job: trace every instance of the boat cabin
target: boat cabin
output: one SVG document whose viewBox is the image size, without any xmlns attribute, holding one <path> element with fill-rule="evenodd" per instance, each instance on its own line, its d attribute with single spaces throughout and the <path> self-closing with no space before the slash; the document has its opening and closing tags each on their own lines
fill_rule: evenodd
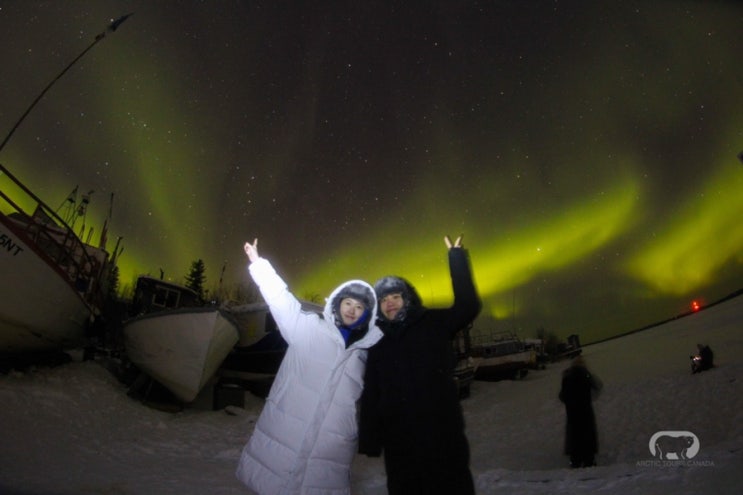
<svg viewBox="0 0 743 495">
<path fill-rule="evenodd" d="M 167 309 L 175 309 L 183 307 L 195 307 L 202 306 L 204 303 L 196 292 L 184 286 L 148 276 L 139 276 L 132 301 L 131 314 L 137 315 L 161 311 Z"/>
</svg>

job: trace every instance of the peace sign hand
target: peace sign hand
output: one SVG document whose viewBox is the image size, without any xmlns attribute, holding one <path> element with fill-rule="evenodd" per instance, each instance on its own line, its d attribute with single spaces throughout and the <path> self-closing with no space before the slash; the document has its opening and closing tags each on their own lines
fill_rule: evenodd
<svg viewBox="0 0 743 495">
<path fill-rule="evenodd" d="M 450 238 L 447 234 L 444 239 L 446 245 L 448 249 L 451 249 L 452 247 L 457 248 L 461 248 L 462 246 L 461 242 L 463 235 L 459 235 L 453 245 Z"/>
</svg>

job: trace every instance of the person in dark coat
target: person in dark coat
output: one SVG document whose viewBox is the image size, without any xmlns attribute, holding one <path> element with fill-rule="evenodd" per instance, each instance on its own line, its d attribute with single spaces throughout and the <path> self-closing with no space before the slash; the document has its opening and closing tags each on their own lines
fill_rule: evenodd
<svg viewBox="0 0 743 495">
<path fill-rule="evenodd" d="M 390 276 L 380 279 L 375 286 L 379 307 L 377 324 L 385 336 L 369 350 L 360 410 L 359 452 L 371 456 L 384 455 L 388 495 L 474 495 L 474 485 L 469 466 L 469 449 L 461 406 L 453 373 L 454 359 L 452 341 L 457 332 L 468 326 L 480 312 L 481 302 L 474 285 L 468 258 L 459 237 L 453 245 L 447 235 L 446 241 L 454 298 L 453 306 L 445 309 L 429 309 L 423 306 L 420 297 L 412 285 L 401 277 Z"/>
<path fill-rule="evenodd" d="M 558 398 L 564 403 L 566 412 L 566 429 L 564 449 L 565 453 L 570 456 L 570 466 L 574 468 L 595 466 L 595 456 L 598 451 L 598 443 L 596 422 L 592 402 L 602 388 L 600 380 L 589 371 L 582 356 L 577 356 L 563 373 L 561 388 Z"/>
<path fill-rule="evenodd" d="M 711 349 L 708 345 L 701 344 L 697 344 L 698 354 L 694 356 L 691 356 L 692 362 L 692 373 L 696 373 L 710 369 L 714 366 L 713 361 L 713 353 Z"/>
</svg>

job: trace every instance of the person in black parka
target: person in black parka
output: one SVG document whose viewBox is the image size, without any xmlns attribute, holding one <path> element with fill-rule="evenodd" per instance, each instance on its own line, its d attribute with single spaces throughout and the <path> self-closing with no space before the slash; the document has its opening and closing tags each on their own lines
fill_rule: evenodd
<svg viewBox="0 0 743 495">
<path fill-rule="evenodd" d="M 698 354 L 694 356 L 689 356 L 692 360 L 692 373 L 696 373 L 714 368 L 713 357 L 713 353 L 711 349 L 708 345 L 701 344 L 697 344 Z"/>
<path fill-rule="evenodd" d="M 377 324 L 385 335 L 369 351 L 360 408 L 359 452 L 371 456 L 384 456 L 389 495 L 474 495 L 474 485 L 469 466 L 469 445 L 465 434 L 463 416 L 453 372 L 454 364 L 452 341 L 457 332 L 468 326 L 480 312 L 481 302 L 474 285 L 467 255 L 461 244 L 461 235 L 454 244 L 446 237 L 454 298 L 453 306 L 445 309 L 429 309 L 423 306 L 415 288 L 403 278 L 391 276 L 382 278 L 375 285 L 379 307 Z"/>
<path fill-rule="evenodd" d="M 601 381 L 587 369 L 584 359 L 579 355 L 563 373 L 562 382 L 559 399 L 564 403 L 567 417 L 564 449 L 565 453 L 570 456 L 570 466 L 574 468 L 595 466 L 595 456 L 598 451 L 598 443 L 596 422 L 592 402 L 602 388 Z"/>
</svg>

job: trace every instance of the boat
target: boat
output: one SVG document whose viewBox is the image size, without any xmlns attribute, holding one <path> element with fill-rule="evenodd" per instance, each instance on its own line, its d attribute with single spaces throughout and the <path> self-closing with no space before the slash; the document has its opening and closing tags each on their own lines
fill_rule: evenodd
<svg viewBox="0 0 743 495">
<path fill-rule="evenodd" d="M 267 305 L 263 301 L 237 306 L 233 306 L 228 309 L 239 322 L 240 341 L 229 353 L 218 373 L 219 377 L 215 390 L 237 388 L 248 391 L 260 397 L 266 397 L 286 352 L 288 345 L 281 335 Z M 303 310 L 322 315 L 323 306 L 307 301 L 300 301 Z"/>
<path fill-rule="evenodd" d="M 457 386 L 458 396 L 460 400 L 470 397 L 470 387 L 475 375 L 475 368 L 474 361 L 471 356 L 471 334 L 472 324 L 469 325 L 457 333 L 452 342 L 455 360 L 453 373 L 455 382 Z"/>
<path fill-rule="evenodd" d="M 192 402 L 215 374 L 228 354 L 239 340 L 238 323 L 229 311 L 217 306 L 204 306 L 196 293 L 187 287 L 147 276 L 140 276 L 137 281 L 132 306 L 137 315 L 123 322 L 122 329 L 126 358 L 142 372 L 166 388 L 182 403 Z"/>
<path fill-rule="evenodd" d="M 473 336 L 470 349 L 470 355 L 473 361 L 475 369 L 474 376 L 475 380 L 492 381 L 507 379 L 522 378 L 527 374 L 529 369 L 536 367 L 536 353 L 534 348 L 528 346 L 512 332 L 504 331 L 481 335 Z"/>
<path fill-rule="evenodd" d="M 0 272 L 3 280 L 0 286 L 0 355 L 8 358 L 63 351 L 84 346 L 86 333 L 101 313 L 111 261 L 105 247 L 105 232 L 101 236 L 101 243 L 96 246 L 82 240 L 65 221 L 31 191 L 4 166 L 0 163 Z"/>
<path fill-rule="evenodd" d="M 0 287 L 0 359 L 5 369 L 5 363 L 14 361 L 19 357 L 58 353 L 84 344 L 86 331 L 95 324 L 103 306 L 109 268 L 113 266 L 116 253 L 110 259 L 105 249 L 106 225 L 102 231 L 99 246 L 94 246 L 80 238 L 84 235 L 84 223 L 79 236 L 73 231 L 74 221 L 70 225 L 33 193 L 4 166 L 0 163 L 0 272 L 2 276 Z M 24 112 L 0 144 L 1 152 L 25 119 L 57 81 L 79 60 L 96 45 L 117 29 L 132 14 L 127 14 L 116 19 L 102 32 L 47 85 Z M 84 216 L 90 196 L 83 195 L 81 204 L 71 204 L 75 212 Z"/>
<path fill-rule="evenodd" d="M 567 342 L 562 342 L 557 344 L 556 353 L 553 359 L 555 361 L 563 359 L 572 359 L 581 354 L 582 352 L 582 348 L 578 334 L 572 334 L 567 337 Z"/>
<path fill-rule="evenodd" d="M 226 358 L 220 371 L 222 377 L 239 377 L 243 380 L 250 381 L 272 380 L 282 361 L 288 345 L 281 335 L 266 303 L 258 302 L 229 308 L 234 317 L 238 320 L 240 339 L 238 343 Z"/>
</svg>

